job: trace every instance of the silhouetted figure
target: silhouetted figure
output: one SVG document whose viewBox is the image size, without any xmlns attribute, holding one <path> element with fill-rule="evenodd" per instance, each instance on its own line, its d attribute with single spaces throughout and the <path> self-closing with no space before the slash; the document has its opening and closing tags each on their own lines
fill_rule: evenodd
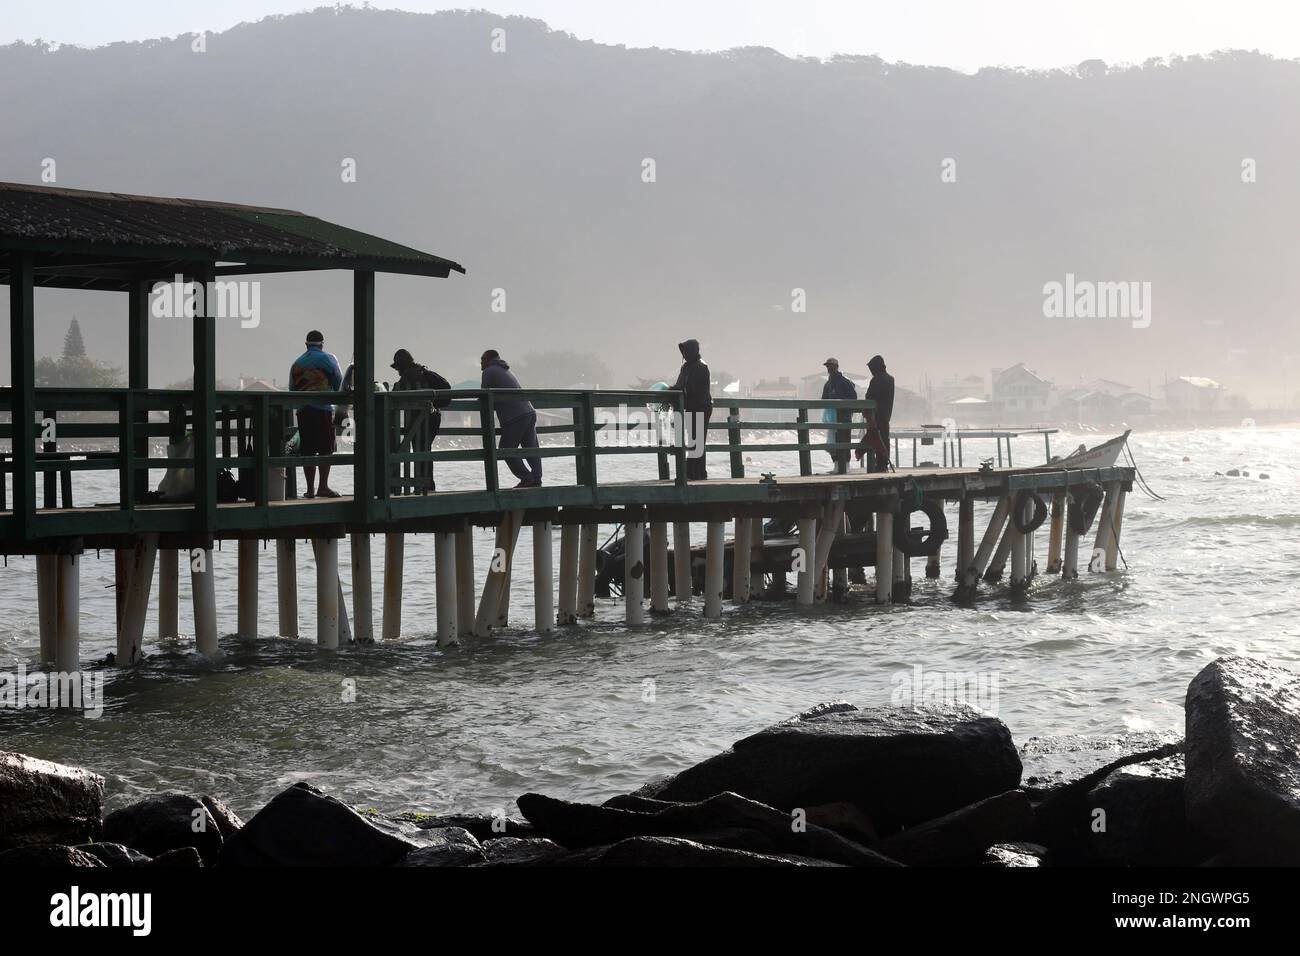
<svg viewBox="0 0 1300 956">
<path fill-rule="evenodd" d="M 519 399 L 497 398 L 494 403 L 501 432 L 498 448 L 505 449 L 539 447 L 536 425 L 537 421 L 536 411 L 529 401 Z M 520 389 L 520 384 L 496 350 L 486 350 L 481 357 L 482 379 L 481 386 L 485 389 Z M 542 463 L 540 458 L 507 458 L 506 465 L 519 480 L 517 488 L 536 487 L 542 485 Z"/>
<path fill-rule="evenodd" d="M 869 426 L 855 453 L 860 461 L 869 450 L 873 453 L 870 471 L 883 472 L 889 470 L 889 432 L 895 393 L 894 377 L 887 373 L 885 363 L 881 355 L 876 355 L 867 363 L 872 376 L 864 398 L 877 403 L 872 415 L 875 427 Z"/>
<path fill-rule="evenodd" d="M 291 391 L 338 391 L 342 383 L 342 372 L 336 357 L 323 349 L 324 337 L 320 331 L 312 330 L 306 335 L 306 350 L 291 366 L 289 387 Z M 301 406 L 296 413 L 300 440 L 299 455 L 332 456 L 336 449 L 333 406 L 330 402 Z M 304 465 L 307 498 L 320 497 L 335 498 L 340 496 L 327 485 L 331 465 L 321 464 L 319 489 L 316 485 L 316 466 Z"/>
<path fill-rule="evenodd" d="M 687 447 L 687 480 L 707 480 L 706 455 L 708 425 L 713 408 L 709 367 L 701 360 L 699 341 L 692 339 L 679 343 L 679 350 L 684 360 L 678 378 L 671 388 L 684 393 L 684 430 Z"/>
<path fill-rule="evenodd" d="M 450 395 L 426 403 L 420 408 L 411 408 L 403 410 L 404 432 L 411 435 L 411 447 L 414 452 L 429 452 L 441 426 L 441 410 L 450 403 Z M 390 366 L 399 373 L 399 379 L 392 391 L 425 390 L 450 391 L 451 385 L 444 377 L 423 365 L 416 363 L 408 349 L 398 349 Z M 424 490 L 435 490 L 432 461 L 420 461 L 415 463 L 413 471 L 417 486 Z"/>
<path fill-rule="evenodd" d="M 830 400 L 856 400 L 858 396 L 855 384 L 840 372 L 838 360 L 832 357 L 823 362 L 829 374 L 820 397 Z M 846 472 L 852 449 L 846 447 L 828 452 L 836 464 L 836 472 Z M 832 443 L 848 445 L 851 443 L 851 429 L 836 429 L 829 432 Z M 843 424 L 852 422 L 852 411 L 836 409 L 833 417 L 825 420 Z"/>
</svg>

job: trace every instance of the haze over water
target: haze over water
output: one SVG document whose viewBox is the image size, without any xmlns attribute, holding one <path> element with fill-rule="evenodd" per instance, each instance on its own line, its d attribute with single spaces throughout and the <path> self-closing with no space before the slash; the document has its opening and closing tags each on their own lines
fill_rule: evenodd
<svg viewBox="0 0 1300 956">
<path fill-rule="evenodd" d="M 222 641 L 224 660 L 205 663 L 194 654 L 192 638 L 162 649 L 156 644 L 156 591 L 146 631 L 146 663 L 129 671 L 108 670 L 104 715 L 93 720 L 72 712 L 0 710 L 3 748 L 93 769 L 107 777 L 110 806 L 165 788 L 211 792 L 246 814 L 295 781 L 305 780 L 353 804 L 385 810 L 513 810 L 513 798 L 532 789 L 567 798 L 600 800 L 696 762 L 763 726 L 825 699 L 844 698 L 861 705 L 888 704 L 898 675 L 914 669 L 996 674 L 998 712 L 1019 744 L 1034 735 L 1181 730 L 1185 685 L 1204 664 L 1221 654 L 1257 653 L 1283 666 L 1300 667 L 1300 598 L 1294 584 L 1299 523 L 1300 447 L 1295 429 L 1254 429 L 1136 434 L 1131 442 L 1140 469 L 1166 502 L 1129 494 L 1121 544 L 1128 571 L 1085 576 L 1072 585 L 1041 575 L 1025 604 L 986 584 L 973 608 L 951 603 L 956 505 L 940 580 L 927 581 L 917 560 L 911 604 L 875 609 L 866 591 L 855 591 L 849 604 L 800 610 L 793 601 L 730 606 L 718 623 L 701 620 L 699 603 L 631 632 L 622 626 L 622 599 L 598 601 L 597 618 L 541 638 L 533 634 L 530 531 L 523 530 L 517 555 L 509 630 L 441 651 L 434 645 L 433 537 L 407 536 L 402 640 L 330 653 L 315 649 L 314 575 L 308 546 L 299 544 L 300 640 Z M 0 585 L 0 670 L 35 664 L 38 649 L 34 561 L 10 558 Z M 82 564 L 82 657 L 89 663 L 113 650 L 113 556 L 89 552 Z M 229 542 L 216 558 L 219 627 L 234 631 L 236 548 Z M 274 549 L 261 551 L 260 631 L 276 630 Z M 610 455 L 600 460 L 601 479 L 643 478 L 654 469 L 649 459 Z M 480 487 L 479 471 L 439 466 L 439 488 Z M 792 456 L 755 454 L 748 472 L 794 473 Z M 491 532 L 478 531 L 474 547 L 480 586 L 491 550 Z M 1017 441 L 1017 465 L 1041 462 L 1041 443 Z M 1056 435 L 1054 453 L 1109 435 Z M 378 627 L 383 544 L 372 540 Z M 187 575 L 181 575 L 181 632 L 191 635 Z M 88 473 L 77 475 L 78 504 L 98 500 Z M 571 481 L 572 468 L 548 458 L 548 480 Z M 351 610 L 347 541 L 342 542 L 339 562 Z M 712 474 L 725 475 L 726 456 L 710 456 Z M 1037 534 L 1039 567 L 1045 565 L 1046 529 Z M 1249 470 L 1250 478 L 1214 476 L 1236 466 Z M 991 452 L 969 443 L 965 461 Z M 356 701 L 343 701 L 348 679 L 355 680 Z M 991 505 L 975 510 L 981 533 Z M 340 469 L 338 487 L 347 491 L 351 475 Z"/>
</svg>

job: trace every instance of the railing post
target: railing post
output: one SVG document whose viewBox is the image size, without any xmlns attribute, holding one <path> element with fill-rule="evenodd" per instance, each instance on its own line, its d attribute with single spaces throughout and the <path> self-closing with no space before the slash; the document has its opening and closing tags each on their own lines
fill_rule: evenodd
<svg viewBox="0 0 1300 956">
<path fill-rule="evenodd" d="M 57 507 L 57 486 L 60 475 L 55 470 L 46 468 L 43 475 L 44 499 L 44 508 L 51 509 Z M 49 420 L 55 426 L 55 441 L 42 442 L 42 452 L 47 453 L 57 453 L 57 408 L 41 412 L 42 428 L 43 432 L 44 421 Z M 70 474 L 70 471 L 66 471 L 62 474 Z"/>
<path fill-rule="evenodd" d="M 796 423 L 800 426 L 797 430 L 797 442 L 800 447 L 799 452 L 799 459 L 800 475 L 807 476 L 812 474 L 812 470 L 809 434 L 806 426 L 808 422 L 808 409 L 804 407 L 798 410 Z"/>
<path fill-rule="evenodd" d="M 133 391 L 129 388 L 122 393 L 120 398 L 118 435 L 119 445 L 119 463 L 120 501 L 119 506 L 121 510 L 130 510 L 136 501 L 136 471 L 133 460 L 135 425 Z"/>
<path fill-rule="evenodd" d="M 579 485 L 595 488 L 598 481 L 594 397 L 592 392 L 586 391 L 582 395 L 578 409 L 581 419 L 580 428 L 582 453 L 579 458 L 577 476 Z M 492 472 L 495 474 L 495 465 Z"/>
<path fill-rule="evenodd" d="M 670 400 L 679 425 L 674 445 L 675 471 L 675 484 L 679 487 L 685 487 L 688 481 L 688 476 L 686 450 L 686 438 L 688 429 L 687 414 L 684 408 L 684 393 L 679 391 L 668 394 L 675 396 Z M 704 442 L 707 449 L 707 435 Z"/>
<path fill-rule="evenodd" d="M 487 490 L 494 493 L 499 490 L 497 466 L 494 403 L 492 392 L 488 389 L 480 398 L 481 429 L 484 453 L 485 478 Z"/>
<path fill-rule="evenodd" d="M 269 393 L 253 393 L 252 439 L 253 443 L 255 503 L 258 508 L 266 506 L 269 500 L 269 472 L 267 464 L 269 445 L 270 417 L 269 412 Z"/>
<path fill-rule="evenodd" d="M 732 406 L 729 410 L 728 425 L 728 442 L 730 454 L 731 477 L 736 478 L 744 478 L 744 470 L 743 455 L 741 447 L 740 409 Z"/>
<path fill-rule="evenodd" d="M 375 273 L 371 271 L 354 272 L 353 321 L 353 346 L 354 368 L 352 403 L 354 502 L 358 520 L 365 522 L 370 519 L 378 477 L 375 473 L 375 447 L 378 433 L 374 387 L 375 369 L 374 351 L 375 305 Z"/>
</svg>

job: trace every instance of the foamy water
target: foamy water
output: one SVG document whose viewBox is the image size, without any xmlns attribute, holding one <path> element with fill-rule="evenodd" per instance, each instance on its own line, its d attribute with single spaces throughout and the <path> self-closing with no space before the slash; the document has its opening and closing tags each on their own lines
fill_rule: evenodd
<svg viewBox="0 0 1300 956">
<path fill-rule="evenodd" d="M 927 581 L 917 560 L 911 604 L 877 609 L 859 592 L 848 605 L 800 609 L 790 602 L 728 606 L 722 621 L 705 622 L 698 604 L 633 631 L 622 626 L 622 600 L 599 601 L 596 619 L 542 638 L 528 632 L 533 618 L 529 530 L 521 533 L 509 630 L 442 651 L 434 646 L 433 538 L 408 535 L 402 640 L 332 653 L 316 650 L 310 547 L 299 545 L 300 640 L 222 638 L 223 660 L 208 663 L 194 655 L 192 640 L 160 649 L 151 611 L 145 664 L 130 670 L 107 670 L 105 711 L 99 720 L 59 711 L 0 711 L 3 748 L 91 768 L 107 776 L 111 804 L 166 787 L 207 791 L 250 813 L 285 786 L 305 779 L 353 803 L 387 810 L 512 809 L 513 798 L 530 789 L 578 799 L 602 799 L 697 761 L 766 724 L 830 697 L 885 705 L 911 674 L 977 674 L 996 681 L 996 710 L 1020 742 L 1032 735 L 1181 729 L 1185 685 L 1201 666 L 1220 654 L 1249 653 L 1300 668 L 1300 598 L 1294 584 L 1300 549 L 1300 430 L 1257 429 L 1135 434 L 1131 444 L 1142 472 L 1166 502 L 1129 494 L 1121 544 L 1128 569 L 1065 583 L 1040 575 L 1027 602 L 1013 602 L 1003 588 L 986 588 L 972 608 L 952 604 L 952 542 L 939 581 Z M 0 670 L 34 664 L 38 650 L 34 562 L 12 558 L 0 573 Z M 82 565 L 83 660 L 100 659 L 114 648 L 113 555 L 91 553 Z M 229 542 L 216 558 L 219 628 L 230 633 L 235 627 L 235 546 Z M 276 631 L 274 549 L 261 551 L 260 630 Z M 610 456 L 599 463 L 605 479 L 653 475 L 653 460 Z M 473 466 L 439 469 L 439 488 L 475 487 L 482 476 Z M 750 469 L 794 473 L 793 456 L 757 454 Z M 79 503 L 115 497 L 84 474 L 76 475 Z M 1042 444 L 1029 438 L 1016 444 L 1017 465 L 1041 462 Z M 490 555 L 491 532 L 478 532 L 475 551 L 480 584 Z M 181 575 L 182 633 L 192 634 L 187 576 Z M 1068 435 L 1052 443 L 1057 452 L 1109 435 Z M 547 458 L 548 479 L 572 480 L 572 468 Z M 383 539 L 371 544 L 378 603 Z M 1247 468 L 1251 478 L 1215 477 L 1232 467 Z M 350 595 L 346 540 L 339 564 Z M 1045 564 L 1046 530 L 1038 534 L 1039 564 Z M 990 506 L 978 505 L 975 518 L 981 531 Z M 974 442 L 965 449 L 968 464 L 981 452 Z M 724 475 L 725 455 L 710 464 Z M 348 490 L 346 469 L 336 486 Z"/>
</svg>

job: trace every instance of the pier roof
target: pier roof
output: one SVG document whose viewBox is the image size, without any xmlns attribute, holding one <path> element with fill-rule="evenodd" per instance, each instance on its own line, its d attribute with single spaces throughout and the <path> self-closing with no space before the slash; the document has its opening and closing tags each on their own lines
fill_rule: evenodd
<svg viewBox="0 0 1300 956">
<path fill-rule="evenodd" d="M 443 277 L 466 269 L 453 261 L 293 210 L 188 199 L 142 196 L 0 182 L 0 250 L 35 253 L 35 286 L 123 290 L 144 274 L 161 277 L 198 263 L 217 263 L 216 276 L 306 270 L 341 269 Z M 0 284 L 8 284 L 11 270 L 6 257 L 0 256 Z"/>
</svg>

